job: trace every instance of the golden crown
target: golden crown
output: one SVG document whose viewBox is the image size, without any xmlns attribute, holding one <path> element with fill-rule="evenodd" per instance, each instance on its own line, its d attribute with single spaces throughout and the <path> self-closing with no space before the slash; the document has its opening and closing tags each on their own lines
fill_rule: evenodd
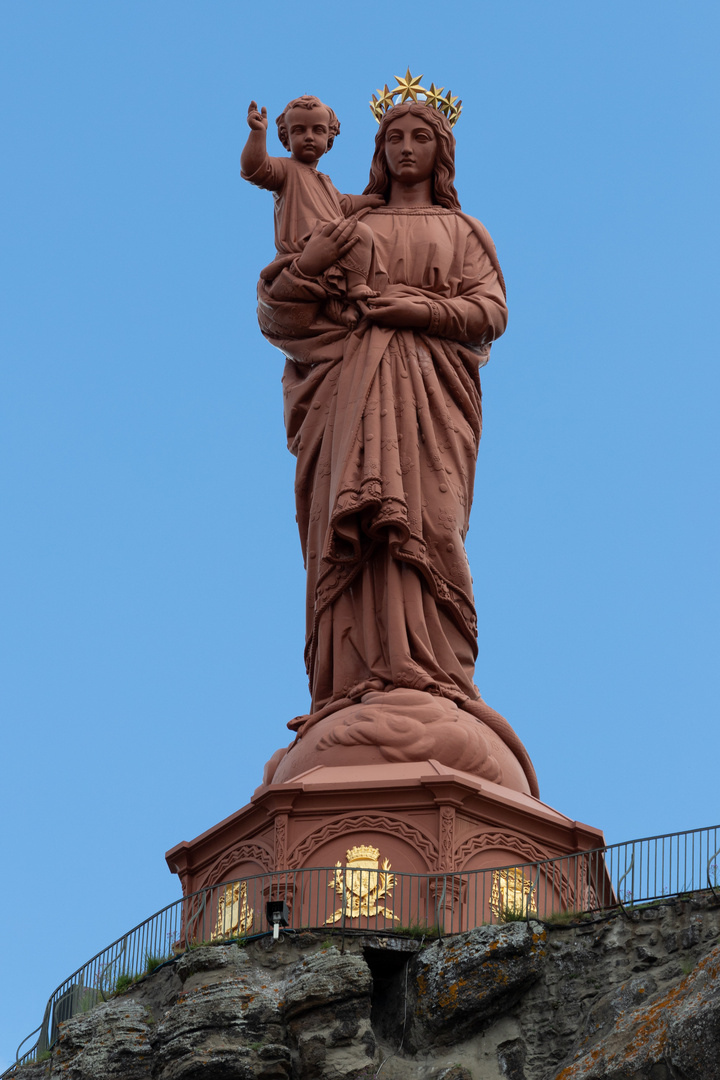
<svg viewBox="0 0 720 1080">
<path fill-rule="evenodd" d="M 402 104 L 408 101 L 426 105 L 436 109 L 445 115 L 452 127 L 456 123 L 462 110 L 462 101 L 448 92 L 443 96 L 444 87 L 437 88 L 433 82 L 428 90 L 420 84 L 422 77 L 413 78 L 408 67 L 405 77 L 394 76 L 398 86 L 391 90 L 386 83 L 382 90 L 378 89 L 373 95 L 369 104 L 375 118 L 379 124 L 387 111 L 397 104 Z M 425 95 L 421 100 L 417 94 Z"/>
<path fill-rule="evenodd" d="M 358 861 L 364 859 L 378 860 L 380 854 L 379 849 L 368 845 L 360 845 L 346 851 L 347 863 Z"/>
</svg>

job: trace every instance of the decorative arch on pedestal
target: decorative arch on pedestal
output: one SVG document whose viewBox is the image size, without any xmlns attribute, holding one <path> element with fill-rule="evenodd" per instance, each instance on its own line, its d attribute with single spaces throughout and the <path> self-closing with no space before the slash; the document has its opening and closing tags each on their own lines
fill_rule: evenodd
<svg viewBox="0 0 720 1080">
<path fill-rule="evenodd" d="M 507 832 L 495 831 L 481 833 L 467 838 L 457 848 L 455 854 L 455 867 L 457 871 L 465 870 L 469 861 L 475 856 L 489 851 L 508 852 L 513 856 L 519 856 L 522 862 L 530 863 L 543 861 L 551 857 L 549 853 L 534 843 L 520 836 Z"/>
<path fill-rule="evenodd" d="M 438 858 L 438 846 L 430 835 L 410 824 L 406 820 L 390 815 L 366 814 L 350 814 L 328 823 L 313 831 L 291 849 L 288 858 L 288 869 L 298 869 L 304 866 L 306 861 L 313 853 L 326 844 L 340 837 L 345 838 L 358 832 L 365 832 L 384 835 L 395 840 L 402 840 L 412 848 L 425 863 L 425 872 L 432 872 L 437 868 Z"/>
<path fill-rule="evenodd" d="M 273 855 L 265 845 L 257 843 L 242 843 L 235 846 L 225 853 L 211 865 L 195 886 L 195 890 L 209 887 L 238 876 L 253 876 L 245 867 L 249 864 L 255 863 L 257 867 L 256 874 L 271 873 L 273 869 Z M 242 875 L 235 873 L 236 868 L 242 867 Z"/>
</svg>

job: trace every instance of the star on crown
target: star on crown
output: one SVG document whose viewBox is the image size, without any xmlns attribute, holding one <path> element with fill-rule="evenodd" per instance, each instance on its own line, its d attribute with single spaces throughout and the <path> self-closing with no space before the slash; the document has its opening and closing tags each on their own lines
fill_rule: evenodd
<svg viewBox="0 0 720 1080">
<path fill-rule="evenodd" d="M 462 110 L 462 101 L 448 90 L 447 94 L 443 96 L 444 87 L 437 88 L 433 82 L 428 90 L 421 85 L 422 75 L 416 78 L 412 76 L 409 67 L 404 77 L 394 77 L 398 85 L 390 90 L 387 85 L 373 93 L 369 105 L 376 120 L 379 124 L 384 115 L 395 105 L 408 102 L 422 104 L 436 109 L 446 116 L 451 126 L 456 123 Z"/>
</svg>

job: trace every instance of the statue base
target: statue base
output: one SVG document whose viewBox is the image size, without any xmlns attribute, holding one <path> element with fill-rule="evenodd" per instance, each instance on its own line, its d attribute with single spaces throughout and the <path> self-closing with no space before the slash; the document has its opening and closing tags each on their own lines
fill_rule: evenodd
<svg viewBox="0 0 720 1080">
<path fill-rule="evenodd" d="M 369 691 L 357 702 L 303 719 L 295 743 L 277 752 L 265 766 L 264 783 L 284 783 L 318 766 L 377 765 L 435 760 L 446 766 L 505 787 L 530 794 L 538 794 L 535 774 L 526 751 L 507 721 L 482 701 L 467 702 L 461 707 L 448 698 L 419 690 L 397 688 L 387 691 Z"/>
<path fill-rule="evenodd" d="M 190 842 L 180 843 L 165 854 L 169 869 L 181 879 L 184 895 L 224 882 L 280 871 L 344 865 L 352 848 L 373 846 L 395 871 L 418 874 L 458 872 L 540 861 L 604 846 L 603 832 L 568 818 L 531 795 L 496 784 L 432 760 L 346 765 L 317 765 L 285 782 L 262 784 L 246 806 Z"/>
<path fill-rule="evenodd" d="M 446 927 L 465 928 L 493 918 L 492 891 L 530 890 L 522 866 L 605 846 L 602 832 L 572 820 L 538 800 L 535 774 L 524 747 L 505 720 L 482 702 L 461 709 L 451 701 L 421 691 L 398 689 L 368 693 L 358 702 L 304 721 L 297 742 L 273 755 L 251 803 L 194 840 L 177 845 L 165 855 L 171 871 L 179 875 L 185 896 L 202 891 L 202 910 L 209 904 L 214 936 L 248 931 L 265 912 L 265 899 L 282 899 L 301 925 L 320 925 L 345 917 L 374 916 L 393 925 L 399 919 L 435 918 Z M 421 875 L 414 892 L 423 898 L 424 915 L 409 903 L 414 886 L 399 887 L 398 912 L 371 903 L 362 890 L 373 868 L 389 891 L 384 873 Z M 567 866 L 542 878 L 542 895 L 570 896 L 576 886 Z M 326 912 L 328 888 L 352 894 L 349 908 Z M 511 867 L 511 879 L 486 882 L 468 872 Z M 283 872 L 333 868 L 326 882 L 322 871 L 290 880 Z M 210 889 L 225 882 L 236 883 L 228 889 Z M 588 879 L 585 886 L 597 889 L 598 883 Z"/>
</svg>

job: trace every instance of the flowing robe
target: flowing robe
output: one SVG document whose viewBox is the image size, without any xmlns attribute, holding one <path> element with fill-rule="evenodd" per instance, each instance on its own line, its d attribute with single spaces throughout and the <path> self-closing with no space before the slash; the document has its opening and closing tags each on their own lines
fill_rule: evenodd
<svg viewBox="0 0 720 1080">
<path fill-rule="evenodd" d="M 288 358 L 283 378 L 288 446 L 297 457 L 296 491 L 297 519 L 307 573 L 306 661 L 312 697 L 312 715 L 293 724 L 302 731 L 316 718 L 360 699 L 366 691 L 412 688 L 448 697 L 479 716 L 472 703 L 483 704 L 473 680 L 477 626 L 470 573 L 464 546 L 469 520 L 481 423 L 480 367 L 488 360 L 491 342 L 505 330 L 507 314 L 502 277 L 490 236 L 478 221 L 460 213 L 435 206 L 423 208 L 379 208 L 364 217 L 374 236 L 375 255 L 368 283 L 383 296 L 402 296 L 426 302 L 432 321 L 428 331 L 383 329 L 363 320 L 353 332 L 332 319 L 332 280 L 307 278 L 285 260 L 274 278 L 265 272 L 259 286 L 259 321 L 264 334 Z"/>
</svg>

